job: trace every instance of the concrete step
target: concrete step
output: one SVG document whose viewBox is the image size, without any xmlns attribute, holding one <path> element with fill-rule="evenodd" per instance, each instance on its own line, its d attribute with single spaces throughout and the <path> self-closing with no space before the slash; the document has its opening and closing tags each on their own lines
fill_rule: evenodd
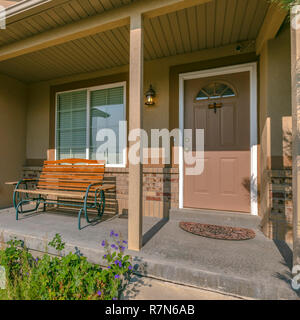
<svg viewBox="0 0 300 320">
<path fill-rule="evenodd" d="M 159 301 L 162 300 L 183 300 L 187 301 L 200 300 L 249 300 L 249 298 L 239 297 L 214 291 L 209 290 L 205 290 L 185 285 L 181 285 L 174 283 L 153 278 L 136 276 L 135 274 L 131 280 L 120 300 L 152 300 L 154 299 Z"/>
<path fill-rule="evenodd" d="M 232 212 L 216 211 L 212 210 L 196 209 L 171 209 L 169 213 L 170 213 L 170 220 L 190 222 L 197 222 L 205 224 L 221 225 L 226 226 L 239 227 L 256 229 L 260 229 L 261 217 L 251 215 L 246 213 Z"/>
<path fill-rule="evenodd" d="M 194 268 L 188 265 L 188 262 L 186 265 L 177 263 L 170 264 L 170 261 L 166 261 L 162 259 L 159 261 L 147 258 L 134 257 L 133 261 L 138 260 L 140 267 L 136 272 L 136 273 L 141 276 L 149 277 L 182 285 L 190 286 L 204 290 L 211 290 L 226 294 L 230 294 L 239 297 L 245 297 L 253 299 L 266 300 L 298 300 L 300 295 L 291 288 L 289 278 L 283 275 L 287 279 L 283 279 L 282 283 L 278 286 L 278 282 L 270 281 L 270 277 L 265 280 L 249 278 L 250 277 L 240 277 L 239 275 L 227 274 L 225 269 L 222 273 L 207 270 L 203 266 L 199 266 L 199 268 Z"/>
</svg>

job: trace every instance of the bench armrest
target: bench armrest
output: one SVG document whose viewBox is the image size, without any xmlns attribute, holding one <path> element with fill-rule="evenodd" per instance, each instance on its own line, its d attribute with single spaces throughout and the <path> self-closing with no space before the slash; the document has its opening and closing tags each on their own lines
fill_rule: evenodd
<svg viewBox="0 0 300 320">
<path fill-rule="evenodd" d="M 27 182 L 39 181 L 35 179 L 23 179 L 19 181 L 5 182 L 6 185 L 17 185 L 20 181 Z"/>
<path fill-rule="evenodd" d="M 5 182 L 6 185 L 17 185 L 18 183 L 18 181 L 13 181 L 15 182 Z"/>
<path fill-rule="evenodd" d="M 90 193 L 90 189 L 93 187 L 97 186 L 101 186 L 104 184 L 101 182 L 97 183 L 93 183 L 88 186 L 86 190 L 86 193 L 84 199 L 85 204 Z M 94 192 L 95 192 L 95 198 L 96 196 L 96 195 L 98 188 L 96 188 Z"/>
<path fill-rule="evenodd" d="M 101 182 L 97 183 L 93 183 L 88 186 L 90 187 L 97 186 L 101 186 L 104 184 Z"/>
<path fill-rule="evenodd" d="M 100 186 L 99 187 L 103 185 L 103 183 L 101 182 L 97 183 L 93 183 L 88 186 L 86 190 L 86 195 L 88 195 L 90 191 L 91 188 L 96 186 Z M 96 192 L 98 188 L 96 188 L 95 190 Z"/>
<path fill-rule="evenodd" d="M 38 182 L 38 179 L 24 179 L 20 180 L 19 182 L 17 182 L 15 190 L 16 190 L 18 189 L 20 185 L 25 183 L 27 185 L 28 182 Z"/>
</svg>

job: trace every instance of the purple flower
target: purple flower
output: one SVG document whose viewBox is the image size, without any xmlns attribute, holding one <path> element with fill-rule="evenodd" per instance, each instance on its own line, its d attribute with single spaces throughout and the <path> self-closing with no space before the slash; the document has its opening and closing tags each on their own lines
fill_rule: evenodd
<svg viewBox="0 0 300 320">
<path fill-rule="evenodd" d="M 116 237 L 120 236 L 116 233 L 113 235 Z"/>
<path fill-rule="evenodd" d="M 116 300 L 118 299 L 114 297 L 112 300 Z"/>
<path fill-rule="evenodd" d="M 116 265 L 120 263 L 119 262 L 117 259 L 115 262 Z"/>
<path fill-rule="evenodd" d="M 103 257 L 104 257 L 105 260 L 107 257 L 106 253 Z"/>
<path fill-rule="evenodd" d="M 134 269 L 133 268 L 131 265 L 127 268 L 130 270 Z"/>
<path fill-rule="evenodd" d="M 118 275 L 119 274 L 115 275 L 115 279 L 119 279 L 121 277 Z"/>
<path fill-rule="evenodd" d="M 103 295 L 102 294 L 101 291 L 98 291 L 97 294 L 99 296 Z"/>
<path fill-rule="evenodd" d="M 124 240 L 123 241 L 124 244 L 128 244 L 128 242 Z"/>
<path fill-rule="evenodd" d="M 106 241 L 104 239 L 101 244 L 104 248 L 106 245 Z"/>
<path fill-rule="evenodd" d="M 114 232 L 115 231 L 111 230 L 110 235 L 110 237 L 114 236 Z"/>
<path fill-rule="evenodd" d="M 120 260 L 119 265 L 119 267 L 122 268 L 122 264 Z"/>
<path fill-rule="evenodd" d="M 35 258 L 37 259 L 34 261 L 38 262 L 39 260 L 39 258 Z"/>
<path fill-rule="evenodd" d="M 124 246 L 120 246 L 120 250 L 123 251 L 126 249 Z"/>
</svg>

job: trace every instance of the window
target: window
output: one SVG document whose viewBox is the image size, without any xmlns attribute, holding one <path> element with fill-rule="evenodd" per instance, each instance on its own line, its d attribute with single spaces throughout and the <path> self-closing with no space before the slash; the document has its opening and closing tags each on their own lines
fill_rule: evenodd
<svg viewBox="0 0 300 320">
<path fill-rule="evenodd" d="M 200 101 L 207 100 L 224 98 L 235 97 L 236 95 L 235 91 L 228 85 L 224 83 L 218 82 L 214 82 L 202 88 L 198 94 L 196 98 L 196 101 Z"/>
<path fill-rule="evenodd" d="M 90 96 L 90 158 L 95 160 L 97 149 L 100 147 L 101 143 L 96 141 L 97 132 L 101 129 L 106 128 L 114 131 L 116 139 L 116 152 L 110 152 L 107 148 L 102 157 L 109 164 L 122 164 L 123 160 L 123 152 L 118 152 L 119 148 L 119 122 L 125 120 L 124 113 L 124 87 L 116 87 L 114 88 L 110 88 L 99 90 L 91 91 Z"/>
<path fill-rule="evenodd" d="M 120 145 L 124 140 L 120 139 L 120 134 L 125 134 L 119 130 L 119 122 L 126 120 L 126 83 L 118 83 L 116 84 L 67 92 L 57 93 L 56 136 L 56 158 L 61 159 L 70 158 L 101 159 L 105 160 L 108 166 L 124 166 L 126 159 L 126 145 Z M 108 138 L 104 141 L 97 141 L 97 134 L 102 129 L 109 129 L 115 133 L 116 141 L 116 150 L 113 151 L 109 148 L 104 148 Z M 103 145 L 100 154 L 99 152 L 101 145 Z"/>
<path fill-rule="evenodd" d="M 56 135 L 57 139 L 57 153 L 58 159 L 71 158 L 86 158 L 86 136 L 87 114 L 86 110 L 87 96 L 87 91 L 77 91 L 75 92 L 63 93 L 58 95 L 57 118 L 57 131 Z"/>
</svg>

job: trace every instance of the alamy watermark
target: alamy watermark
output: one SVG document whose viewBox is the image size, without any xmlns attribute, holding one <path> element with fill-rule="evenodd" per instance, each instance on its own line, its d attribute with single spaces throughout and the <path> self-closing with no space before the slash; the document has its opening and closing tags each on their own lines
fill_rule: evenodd
<svg viewBox="0 0 300 320">
<path fill-rule="evenodd" d="M 142 129 L 136 129 L 130 130 L 127 136 L 127 121 L 119 121 L 118 136 L 115 130 L 107 128 L 101 129 L 97 132 L 96 139 L 99 145 L 96 151 L 96 158 L 98 161 L 107 160 L 105 155 L 110 154 L 110 163 L 117 163 L 117 156 L 123 153 L 127 146 L 127 141 L 129 142 L 128 157 L 129 164 L 149 164 L 149 159 L 151 164 L 171 164 L 171 142 L 173 139 L 174 160 L 173 164 L 181 164 L 178 162 L 183 161 L 186 175 L 201 175 L 204 169 L 204 129 L 186 129 L 182 130 L 174 128 L 171 132 L 167 129 L 151 129 L 150 138 L 146 131 Z"/>
</svg>

